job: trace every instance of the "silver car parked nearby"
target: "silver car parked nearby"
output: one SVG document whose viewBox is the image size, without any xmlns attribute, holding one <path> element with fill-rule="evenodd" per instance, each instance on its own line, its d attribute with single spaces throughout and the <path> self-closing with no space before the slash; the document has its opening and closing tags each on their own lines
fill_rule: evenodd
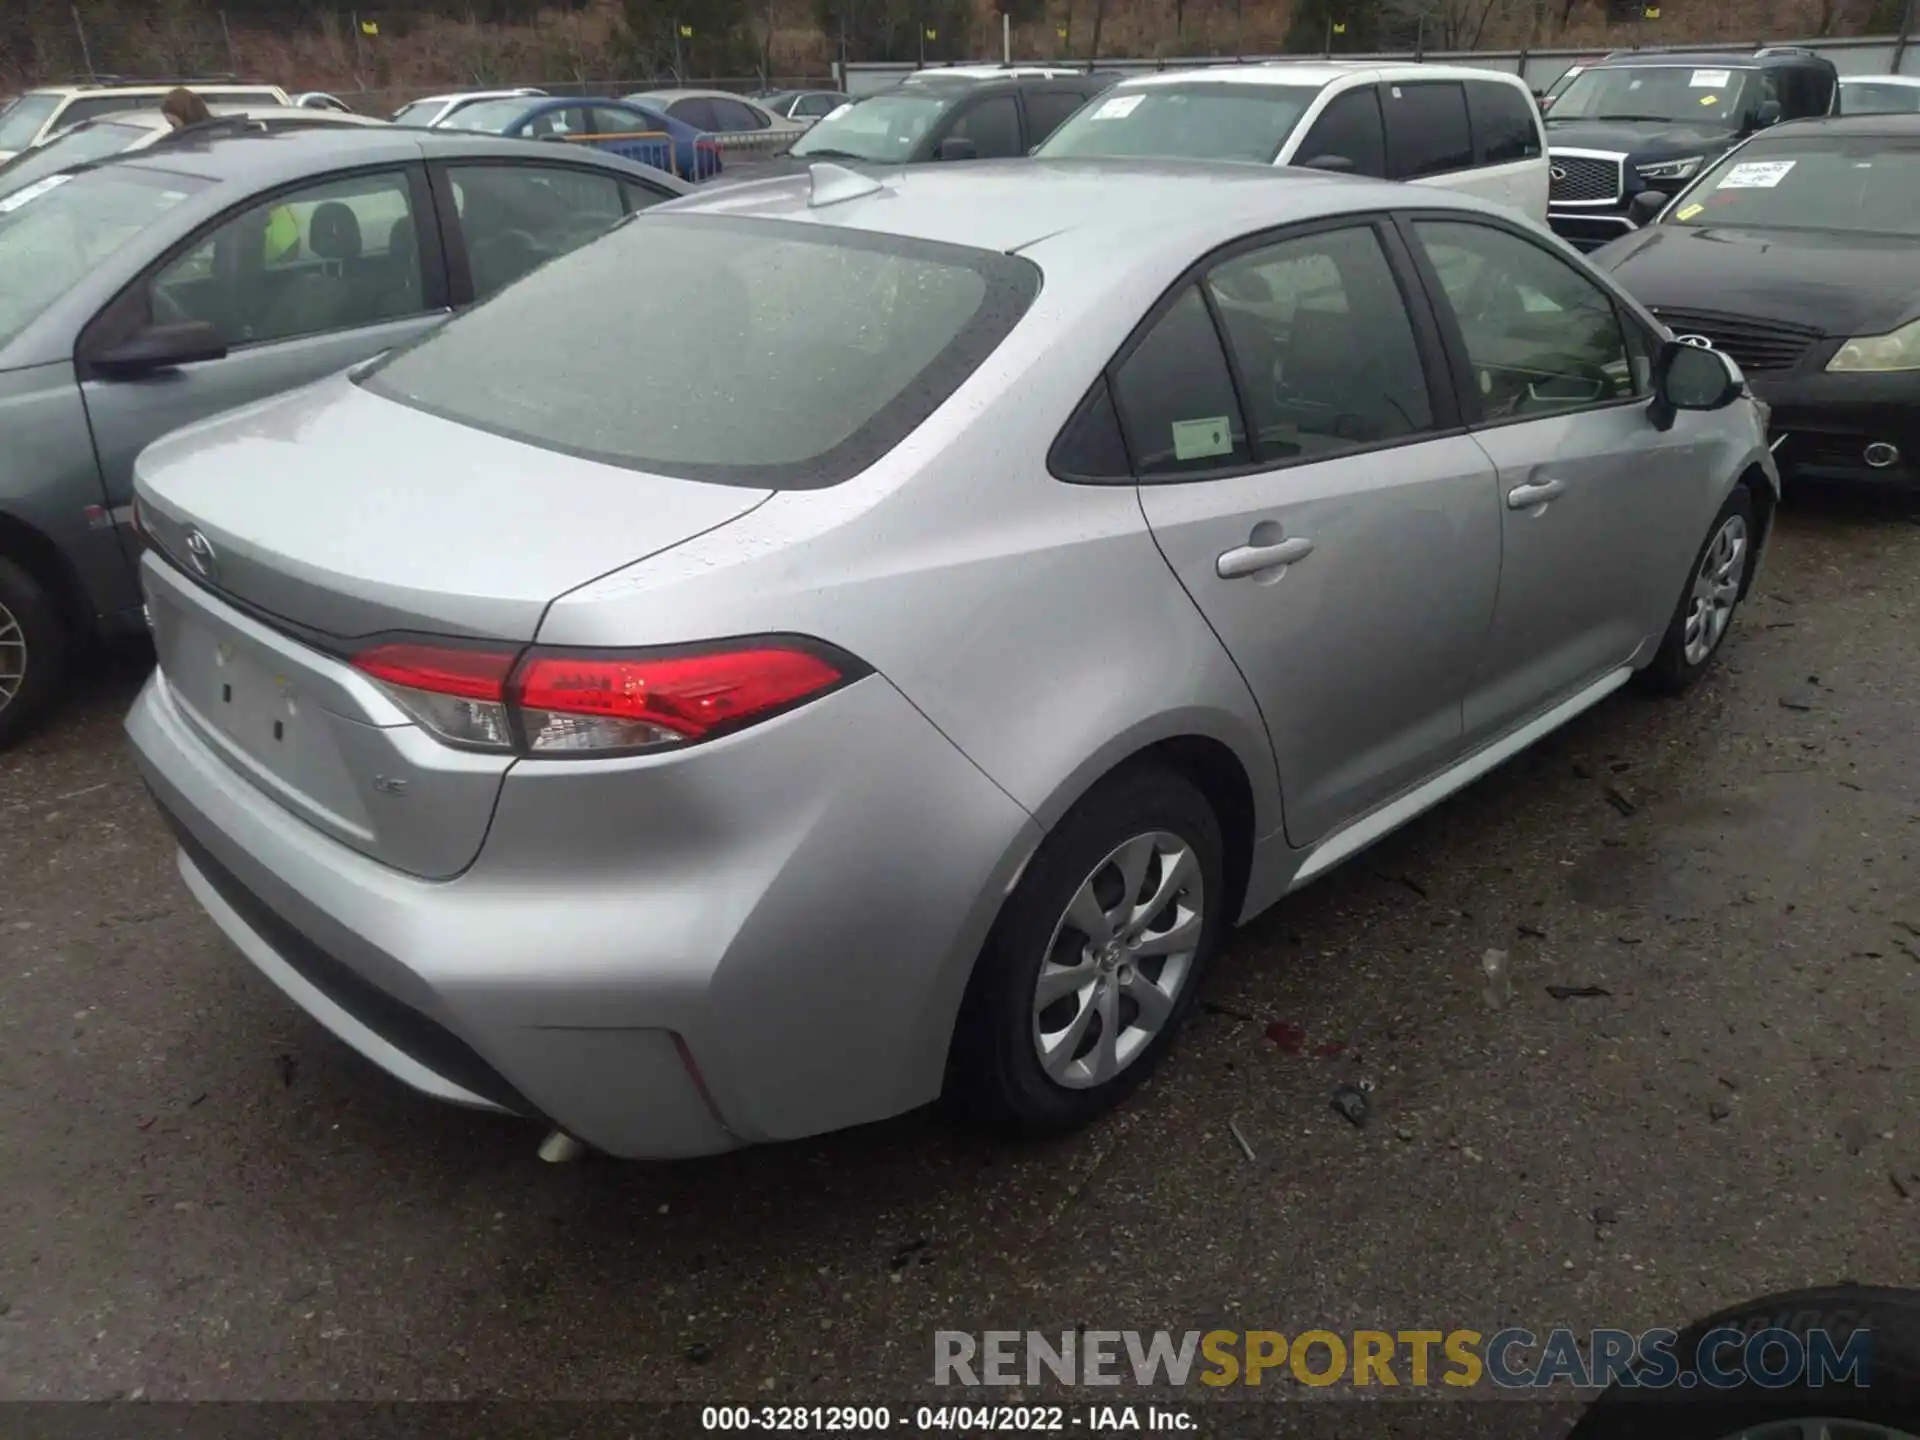
<svg viewBox="0 0 1920 1440">
<path fill-rule="evenodd" d="M 866 1122 L 947 1095 L 1002 1126 L 1055 1131 L 1113 1105 L 1167 1047 L 1225 933 L 1643 673 L 1678 690 L 1710 664 L 1752 575 L 1779 492 L 1760 415 L 1730 360 L 1674 343 L 1640 307 L 1543 232 L 1483 200 L 1345 178 L 1207 164 L 982 162 L 871 178 L 833 167 L 662 206 L 378 363 L 158 443 L 138 465 L 144 579 L 162 661 L 128 721 L 143 773 L 179 837 L 184 880 L 236 946 L 305 1010 L 392 1074 L 432 1096 L 529 1115 L 620 1156 L 682 1156 Z"/>
</svg>

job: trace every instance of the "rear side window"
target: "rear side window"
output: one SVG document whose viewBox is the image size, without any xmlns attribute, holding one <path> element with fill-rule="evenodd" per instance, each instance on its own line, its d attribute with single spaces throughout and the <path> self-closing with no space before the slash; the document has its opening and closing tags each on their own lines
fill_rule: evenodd
<svg viewBox="0 0 1920 1440">
<path fill-rule="evenodd" d="M 964 138 L 972 140 L 980 159 L 1017 157 L 1022 154 L 1017 103 L 1012 95 L 1001 95 L 985 99 L 966 110 L 950 129 L 949 138 Z"/>
<path fill-rule="evenodd" d="M 769 128 L 770 122 L 767 116 L 757 109 L 738 101 L 720 98 L 713 98 L 708 101 L 720 129 L 726 132 L 744 132 Z"/>
<path fill-rule="evenodd" d="M 1511 163 L 1538 157 L 1543 152 L 1533 102 L 1516 87 L 1496 82 L 1468 82 L 1465 87 L 1477 165 L 1494 165 Z"/>
<path fill-rule="evenodd" d="M 1473 151 L 1463 87 L 1458 81 L 1386 84 L 1381 87 L 1381 101 L 1385 116 L 1390 178 L 1408 180 L 1472 167 Z"/>
<path fill-rule="evenodd" d="M 724 128 L 719 124 L 710 101 L 704 97 L 692 97 L 672 102 L 667 108 L 667 113 L 673 118 L 700 130 L 712 133 Z"/>
<path fill-rule="evenodd" d="M 1039 272 L 1026 260 L 973 248 L 804 224 L 653 212 L 546 266 L 393 356 L 361 380 L 369 391 L 470 427 L 600 462 L 693 480 L 785 489 L 820 488 L 858 473 L 897 445 L 967 379 L 1024 314 L 1039 288 Z M 696 275 L 698 284 L 635 284 L 634 276 Z"/>
<path fill-rule="evenodd" d="M 1028 92 L 1024 98 L 1029 126 L 1029 145 L 1036 145 L 1049 136 L 1068 117 L 1082 106 L 1085 97 L 1077 93 L 1064 91 Z"/>
<path fill-rule="evenodd" d="M 1377 178 L 1386 176 L 1385 143 L 1377 87 L 1368 85 L 1342 93 L 1331 100 L 1296 151 L 1292 163 L 1302 166 L 1325 160 L 1346 160 L 1346 166 L 1328 165 L 1321 168 Z"/>
<path fill-rule="evenodd" d="M 1246 430 L 1219 335 L 1197 287 L 1188 286 L 1114 375 L 1114 397 L 1137 474 L 1144 479 L 1179 477 L 1243 465 L 1251 459 Z"/>
</svg>

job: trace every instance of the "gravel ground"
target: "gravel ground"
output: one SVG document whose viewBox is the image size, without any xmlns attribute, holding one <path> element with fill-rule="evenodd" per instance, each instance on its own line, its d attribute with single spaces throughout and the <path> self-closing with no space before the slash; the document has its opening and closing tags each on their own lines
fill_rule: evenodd
<svg viewBox="0 0 1920 1440">
<path fill-rule="evenodd" d="M 482 1397 L 830 1403 L 925 1394 L 935 1328 L 1460 1328 L 1667 1325 L 1765 1290 L 1847 1278 L 1920 1285 L 1920 1124 L 1913 1105 L 1920 1062 L 1920 730 L 1920 528 L 1897 509 L 1831 501 L 1792 509 L 1717 673 L 1680 703 L 1623 694 L 1235 937 L 1188 1040 L 1122 1114 L 1064 1142 L 1011 1149 L 957 1134 L 924 1113 L 837 1137 L 676 1166 L 537 1163 L 526 1126 L 441 1107 L 403 1091 L 297 1013 L 221 941 L 185 894 L 118 729 L 142 673 L 137 655 L 99 666 L 76 712 L 0 764 L 0 1398 L 440 1399 Z M 1356 1129 L 1329 1107 L 1336 1084 L 1372 1080 L 1372 1122 Z M 1507 951 L 1514 994 L 1496 1009 L 1483 993 L 1486 950 Z M 1555 999 L 1547 986 L 1602 986 L 1605 996 Z"/>
</svg>

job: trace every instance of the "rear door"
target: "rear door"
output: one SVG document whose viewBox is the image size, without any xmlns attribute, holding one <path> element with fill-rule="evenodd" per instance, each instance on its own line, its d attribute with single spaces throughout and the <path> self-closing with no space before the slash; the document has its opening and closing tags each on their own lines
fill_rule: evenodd
<svg viewBox="0 0 1920 1440">
<path fill-rule="evenodd" d="M 1260 705 L 1279 766 L 1289 841 L 1308 846 L 1451 762 L 1461 750 L 1461 702 L 1493 611 L 1499 565 L 1499 521 L 1488 458 L 1457 426 L 1452 390 L 1425 302 L 1411 306 L 1400 240 L 1386 221 L 1349 218 L 1248 243 L 1218 259 L 1168 301 L 1112 372 L 1111 387 L 1140 485 L 1143 510 L 1163 553 L 1242 671 Z"/>
<path fill-rule="evenodd" d="M 322 378 L 396 345 L 439 323 L 448 310 L 448 289 L 439 232 L 422 167 L 408 165 L 316 179 L 250 201 L 177 247 L 90 323 L 76 347 L 82 390 L 110 506 L 131 502 L 133 460 L 153 439 L 197 420 Z M 88 359 L 153 325 L 199 320 L 212 325 L 228 346 L 227 356 L 133 378 L 109 378 L 93 371 Z"/>
<path fill-rule="evenodd" d="M 1505 204 L 1543 225 L 1547 220 L 1550 183 L 1539 116 L 1530 95 L 1517 85 L 1491 79 L 1466 81 L 1464 86 L 1474 147 L 1475 170 L 1468 173 L 1477 193 Z"/>
<path fill-rule="evenodd" d="M 1465 709 L 1468 742 L 1491 738 L 1626 664 L 1646 637 L 1646 576 L 1661 573 L 1674 536 L 1693 527 L 1695 457 L 1648 419 L 1653 341 L 1607 292 L 1542 241 L 1488 218 L 1455 214 L 1414 215 L 1405 225 L 1409 240 L 1426 264 L 1475 438 L 1496 467 L 1503 556 L 1497 609 Z"/>
<path fill-rule="evenodd" d="M 1385 126 L 1388 178 L 1471 190 L 1474 151 L 1463 85 L 1457 81 L 1382 82 L 1378 90 Z"/>
</svg>

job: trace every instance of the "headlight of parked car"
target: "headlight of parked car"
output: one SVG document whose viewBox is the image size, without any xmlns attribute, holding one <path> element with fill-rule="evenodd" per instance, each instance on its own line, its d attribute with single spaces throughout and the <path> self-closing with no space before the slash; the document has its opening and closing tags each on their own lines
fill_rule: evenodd
<svg viewBox="0 0 1920 1440">
<path fill-rule="evenodd" d="M 1685 180 L 1693 176 L 1703 163 L 1703 157 L 1696 156 L 1638 166 L 1637 173 L 1643 179 L 1669 181 Z"/>
<path fill-rule="evenodd" d="M 1849 338 L 1825 367 L 1830 372 L 1888 372 L 1920 369 L 1920 319 L 1887 334 Z"/>
</svg>

